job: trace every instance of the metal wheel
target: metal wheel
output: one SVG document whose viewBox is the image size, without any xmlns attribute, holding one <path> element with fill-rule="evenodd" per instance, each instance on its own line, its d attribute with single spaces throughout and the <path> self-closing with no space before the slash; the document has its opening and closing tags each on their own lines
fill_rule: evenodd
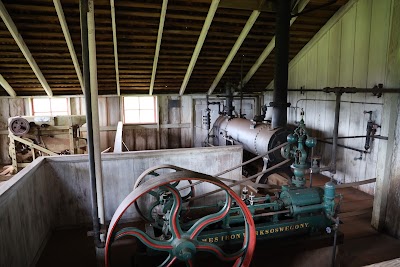
<svg viewBox="0 0 400 267">
<path fill-rule="evenodd" d="M 9 128 L 12 133 L 17 136 L 21 136 L 29 132 L 30 128 L 29 122 L 25 119 L 20 117 L 16 118 L 14 118 L 10 121 L 9 126 Z"/>
<path fill-rule="evenodd" d="M 164 261 L 160 266 L 171 266 L 175 263 L 181 261 L 185 262 L 187 266 L 193 266 L 194 255 L 198 252 L 208 252 L 213 254 L 223 261 L 234 261 L 233 266 L 241 266 L 245 267 L 249 266 L 254 252 L 256 239 L 255 225 L 250 212 L 245 204 L 236 193 L 223 183 L 216 178 L 203 174 L 184 170 L 177 172 L 164 174 L 156 179 L 149 180 L 140 185 L 126 197 L 117 209 L 111 221 L 107 235 L 105 251 L 105 260 L 106 266 L 110 266 L 110 250 L 111 246 L 114 241 L 123 237 L 130 236 L 136 237 L 139 241 L 149 248 L 155 250 L 167 252 L 169 256 Z M 116 227 L 120 219 L 128 208 L 142 196 L 159 187 L 163 187 L 171 194 L 173 201 L 170 211 L 166 215 L 166 219 L 168 223 L 170 238 L 164 240 L 153 237 L 141 230 L 135 227 L 130 227 L 122 229 L 121 231 L 115 232 Z M 177 189 L 170 184 L 184 180 L 193 180 L 207 182 L 222 188 L 225 192 L 225 205 L 217 212 L 203 217 L 199 219 L 187 230 L 183 230 L 180 224 L 179 217 L 181 211 L 182 199 Z M 214 244 L 203 242 L 198 239 L 199 234 L 208 226 L 222 220 L 229 212 L 232 203 L 232 199 L 237 202 L 243 215 L 245 224 L 244 228 L 244 237 L 242 247 L 236 252 L 232 254 L 227 254 L 219 247 Z"/>
<path fill-rule="evenodd" d="M 162 198 L 163 194 L 167 193 L 164 188 L 159 190 L 152 190 L 147 194 L 156 199 L 151 206 L 146 208 L 145 205 L 140 205 L 139 201 L 135 201 L 134 205 L 137 211 L 141 218 L 148 222 L 154 222 L 154 215 L 157 211 L 155 209 L 160 203 L 160 198 Z M 133 191 L 141 184 L 145 182 L 146 178 L 153 174 L 157 174 L 158 175 L 153 179 L 157 179 L 160 174 L 154 173 L 159 170 L 167 170 L 165 169 L 175 170 L 176 172 L 185 170 L 187 169 L 182 168 L 172 165 L 166 164 L 161 165 L 149 168 L 142 173 L 137 179 L 134 185 Z M 191 198 L 195 196 L 195 191 L 194 186 L 189 186 L 187 190 L 180 191 L 181 197 L 184 203 L 185 202 L 188 207 L 193 203 L 188 201 Z M 180 180 L 176 182 L 170 184 L 172 186 L 179 189 Z M 192 181 L 187 179 L 188 185 L 192 185 Z"/>
</svg>

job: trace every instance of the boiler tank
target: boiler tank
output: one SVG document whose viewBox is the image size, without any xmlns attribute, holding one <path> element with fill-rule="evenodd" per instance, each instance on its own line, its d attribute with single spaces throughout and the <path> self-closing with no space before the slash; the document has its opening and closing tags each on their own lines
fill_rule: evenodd
<svg viewBox="0 0 400 267">
<path fill-rule="evenodd" d="M 225 145 L 229 142 L 235 144 L 241 144 L 245 150 L 257 155 L 261 155 L 267 153 L 267 151 L 281 144 L 286 142 L 287 135 L 291 132 L 283 128 L 272 129 L 271 124 L 259 123 L 255 124 L 254 122 L 243 118 L 234 118 L 230 119 L 224 116 L 220 116 L 214 124 L 213 128 L 214 136 L 213 143 L 218 146 Z M 268 158 L 271 163 L 283 161 L 284 159 L 281 155 L 280 150 L 270 153 Z"/>
</svg>

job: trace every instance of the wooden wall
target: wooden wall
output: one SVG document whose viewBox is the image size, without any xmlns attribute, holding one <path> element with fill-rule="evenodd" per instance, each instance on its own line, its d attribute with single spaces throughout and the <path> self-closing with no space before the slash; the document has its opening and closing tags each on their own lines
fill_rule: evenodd
<svg viewBox="0 0 400 267">
<path fill-rule="evenodd" d="M 346 87 L 371 88 L 379 83 L 386 84 L 386 70 L 387 66 L 390 19 L 392 0 L 353 0 L 343 7 L 344 12 L 339 11 L 330 20 L 290 63 L 289 72 L 289 89 L 321 89 L 325 87 Z M 288 112 L 289 123 L 293 123 L 300 118 L 299 114 L 300 110 L 292 107 L 304 108 L 305 114 L 305 121 L 308 127 L 312 129 L 312 134 L 320 138 L 332 136 L 334 122 L 335 94 L 327 94 L 320 92 L 289 92 L 289 101 L 292 105 Z M 368 116 L 362 111 L 373 111 L 373 119 L 378 124 L 382 124 L 384 119 L 381 115 L 385 106 L 382 98 L 373 97 L 372 94 L 359 93 L 355 94 L 343 94 L 341 107 L 339 129 L 339 136 L 365 135 Z M 378 152 L 383 143 L 388 141 L 374 139 L 369 153 L 359 160 L 360 153 L 338 147 L 338 171 L 334 178 L 341 182 L 352 182 L 377 177 Z M 364 147 L 365 139 L 340 139 L 339 143 L 360 149 Z M 331 145 L 319 145 L 318 149 L 323 157 L 323 162 L 326 166 L 330 161 Z M 375 183 L 359 187 L 364 191 L 372 194 L 374 193 Z M 272 93 L 267 93 L 265 97 L 264 103 L 269 103 L 272 98 Z M 376 134 L 381 134 L 380 128 Z"/>
<path fill-rule="evenodd" d="M 192 96 L 181 96 L 183 97 L 162 95 L 158 97 L 158 109 L 159 123 L 146 125 L 125 125 L 123 131 L 123 139 L 129 150 L 130 151 L 162 149 L 173 148 L 183 148 L 192 147 L 193 141 L 192 137 L 193 119 L 193 101 Z M 116 129 L 118 121 L 122 120 L 121 113 L 120 98 L 116 96 L 99 96 L 99 114 L 101 151 L 111 147 L 113 150 Z M 11 162 L 8 153 L 8 125 L 7 121 L 9 117 L 18 116 L 30 115 L 30 102 L 29 98 L 0 98 L 0 164 L 10 164 Z M 72 97 L 70 98 L 71 115 L 85 115 L 85 102 L 82 96 Z"/>
<path fill-rule="evenodd" d="M 163 96 L 157 96 L 158 100 L 158 115 L 159 123 L 150 125 L 125 125 L 123 129 L 123 139 L 129 150 L 129 151 L 148 150 L 172 148 L 186 148 L 192 146 L 192 116 L 193 105 L 191 96 L 181 96 L 183 97 L 162 95 Z M 121 120 L 121 105 L 120 98 L 116 96 L 111 96 L 103 97 L 99 96 L 99 114 L 101 134 L 100 138 L 101 142 L 101 150 L 114 146 L 115 132 L 117 123 Z M 85 114 L 85 105 L 83 96 L 75 98 L 71 98 L 72 115 L 81 115 Z"/>
<path fill-rule="evenodd" d="M 56 217 L 56 208 L 59 204 L 59 198 L 56 194 L 57 183 L 56 180 L 51 178 L 54 174 L 51 169 L 44 167 L 44 158 L 39 158 L 32 164 L 24 169 L 5 183 L 0 186 L 0 234 L 1 238 L 0 247 L 0 266 L 34 266 L 34 263 L 38 258 L 53 229 Z"/>
<path fill-rule="evenodd" d="M 0 186 L 0 266 L 34 266 L 52 231 L 58 227 L 67 227 L 91 224 L 91 210 L 90 187 L 87 156 L 81 155 L 40 157 L 31 164 L 9 180 Z M 207 148 L 198 148 L 152 151 L 129 152 L 120 154 L 107 154 L 102 156 L 104 193 L 106 221 L 109 221 L 120 203 L 131 191 L 138 176 L 147 168 L 162 164 L 171 164 L 209 174 L 214 174 L 240 164 L 242 160 L 242 149 L 239 145 L 229 147 Z M 196 187 L 196 194 L 201 194 L 215 189 L 214 185 L 202 184 Z M 233 179 L 241 179 L 241 168 L 238 168 L 222 177 Z M 126 218 L 133 219 L 138 218 L 135 209 L 129 209 Z M 207 197 L 205 201 L 215 204 L 219 198 L 214 195 L 211 197 Z M 199 200 L 197 204 L 201 205 L 203 201 Z"/>
</svg>

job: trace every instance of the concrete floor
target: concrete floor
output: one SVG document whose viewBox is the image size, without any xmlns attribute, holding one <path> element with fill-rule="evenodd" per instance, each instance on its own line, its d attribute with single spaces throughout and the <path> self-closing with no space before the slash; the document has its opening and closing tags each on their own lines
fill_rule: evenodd
<svg viewBox="0 0 400 267">
<path fill-rule="evenodd" d="M 376 231 L 370 226 L 373 197 L 354 188 L 346 188 L 338 190 L 344 197 L 341 207 L 340 219 L 344 223 L 340 226 L 340 230 L 344 235 L 344 242 L 339 246 L 337 262 L 342 266 L 347 267 L 363 266 L 400 257 L 400 241 L 384 234 Z M 71 229 L 57 231 L 52 235 L 39 260 L 37 266 L 41 267 L 50 266 L 96 266 L 95 256 L 92 239 L 86 236 L 87 229 Z M 307 253 L 302 251 L 302 248 L 298 247 L 281 245 L 275 252 L 271 245 L 266 243 L 265 245 L 258 244 L 254 258 L 253 267 L 264 266 L 273 262 L 273 266 L 297 266 L 293 261 L 293 253 L 300 251 L 299 253 Z M 118 253 L 125 254 L 131 254 L 136 249 L 134 243 L 127 241 L 120 245 Z M 116 266 L 129 266 L 130 258 L 122 257 Z M 323 177 L 314 178 L 314 185 L 322 185 L 326 182 L 327 178 Z M 328 252 L 324 251 L 327 262 L 330 262 L 330 247 Z M 215 262 L 212 256 L 208 256 L 207 261 L 207 266 L 212 267 L 208 262 Z M 148 260 L 144 266 L 152 266 Z M 220 267 L 226 266 L 223 264 L 216 265 Z M 204 260 L 200 266 L 205 266 Z M 266 241 L 269 242 L 279 242 L 277 241 Z M 277 260 L 273 260 L 273 255 Z"/>
</svg>

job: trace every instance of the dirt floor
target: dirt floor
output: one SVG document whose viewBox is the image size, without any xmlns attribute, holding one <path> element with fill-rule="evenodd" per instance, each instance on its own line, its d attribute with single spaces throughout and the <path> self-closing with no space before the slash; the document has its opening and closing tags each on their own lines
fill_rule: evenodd
<svg viewBox="0 0 400 267">
<path fill-rule="evenodd" d="M 370 226 L 373 197 L 354 188 L 345 188 L 337 191 L 344 197 L 341 207 L 340 219 L 344 223 L 340 225 L 340 230 L 344 236 L 343 244 L 340 245 L 338 250 L 337 265 L 347 267 L 363 266 L 400 257 L 400 241 L 382 233 L 377 232 Z M 57 231 L 52 235 L 45 248 L 37 264 L 38 267 L 53 266 L 96 266 L 95 255 L 92 239 L 86 235 L 88 229 L 73 229 Z M 263 245 L 257 243 L 257 248 L 252 267 L 268 266 L 297 266 L 293 261 L 293 255 L 296 253 L 303 253 L 304 246 L 309 246 L 302 243 L 298 245 L 289 245 L 285 246 L 285 241 L 275 241 L 271 240 Z M 118 245 L 118 254 L 123 255 L 132 255 L 132 251 L 136 250 L 135 244 L 129 241 L 124 241 Z M 201 260 L 201 264 L 195 266 L 206 266 L 211 267 L 217 260 L 212 256 L 209 255 Z M 121 257 L 115 266 L 132 266 L 130 257 Z M 326 177 L 314 178 L 314 186 L 322 185 L 327 181 Z M 156 259 L 144 257 L 145 266 L 155 266 L 151 261 Z M 330 262 L 331 256 L 330 247 L 328 253 L 325 252 L 326 263 Z M 215 266 L 222 267 L 226 265 L 220 263 Z M 280 246 L 276 246 L 279 242 Z"/>
</svg>

